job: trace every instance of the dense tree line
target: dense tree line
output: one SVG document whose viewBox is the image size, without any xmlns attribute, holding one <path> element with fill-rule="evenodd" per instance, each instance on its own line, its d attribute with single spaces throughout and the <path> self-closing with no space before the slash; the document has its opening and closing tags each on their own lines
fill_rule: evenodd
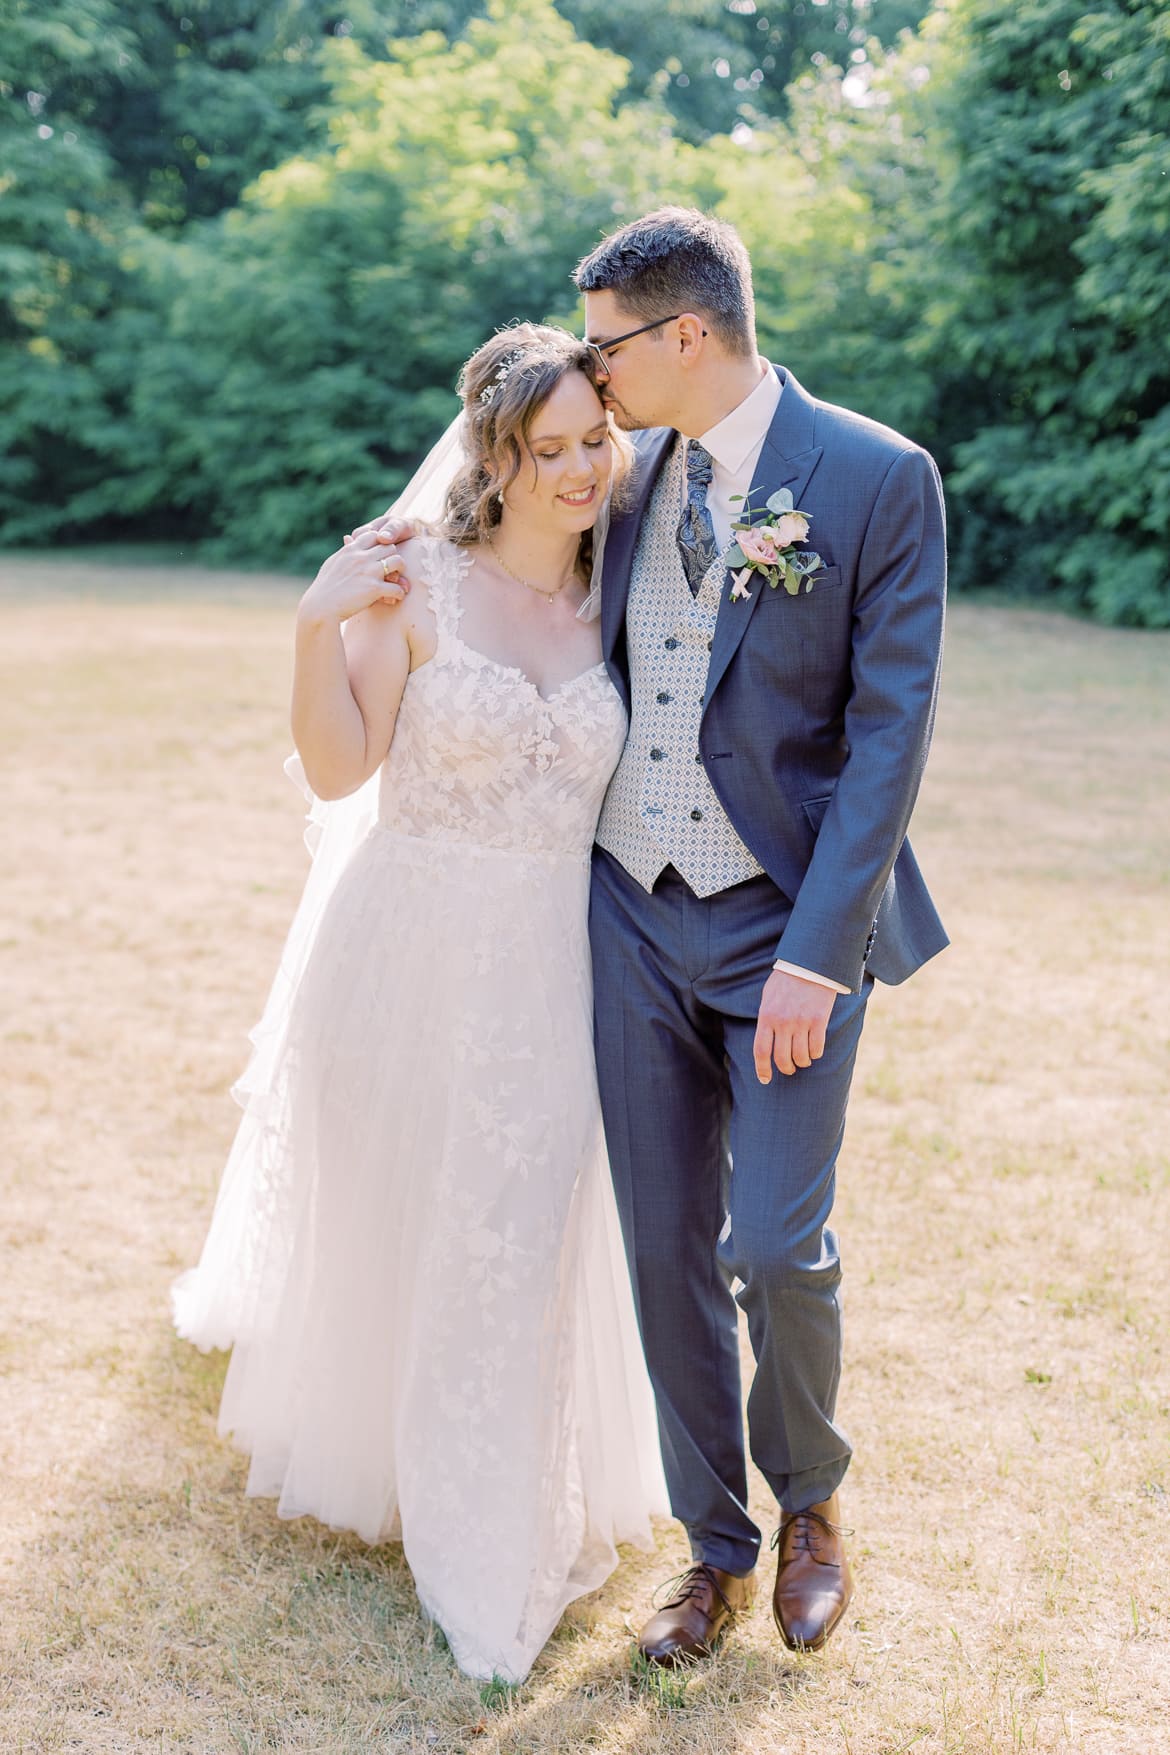
<svg viewBox="0 0 1170 1755">
<path fill-rule="evenodd" d="M 609 225 L 667 198 L 715 208 L 739 225 L 754 255 L 763 343 L 811 388 L 905 429 L 936 449 L 949 478 L 957 582 L 1059 593 L 1108 621 L 1170 626 L 1170 140 L 1170 16 L 1161 0 L 1015 0 L 824 0 L 661 0 L 651 9 L 602 0 L 0 0 L 0 519 L 7 544 L 167 534 L 224 557 L 308 566 L 345 526 L 384 504 L 451 413 L 457 364 L 489 329 L 518 315 L 579 322 L 568 269 Z"/>
</svg>

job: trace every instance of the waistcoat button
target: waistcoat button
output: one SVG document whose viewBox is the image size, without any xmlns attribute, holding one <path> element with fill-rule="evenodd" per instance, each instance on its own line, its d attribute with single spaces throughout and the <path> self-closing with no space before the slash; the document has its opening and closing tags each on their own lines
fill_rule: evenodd
<svg viewBox="0 0 1170 1755">
<path fill-rule="evenodd" d="M 649 756 L 652 761 L 660 761 L 664 756 L 664 751 L 656 747 L 649 750 Z"/>
<path fill-rule="evenodd" d="M 675 650 L 678 646 L 679 642 L 677 638 L 670 636 L 665 639 L 664 644 L 666 650 L 671 651 Z"/>
<path fill-rule="evenodd" d="M 657 704 L 668 704 L 672 699 L 671 693 L 665 691 L 659 691 L 656 697 Z"/>
<path fill-rule="evenodd" d="M 702 820 L 703 814 L 701 809 L 695 808 L 690 814 L 693 821 L 698 822 Z"/>
</svg>

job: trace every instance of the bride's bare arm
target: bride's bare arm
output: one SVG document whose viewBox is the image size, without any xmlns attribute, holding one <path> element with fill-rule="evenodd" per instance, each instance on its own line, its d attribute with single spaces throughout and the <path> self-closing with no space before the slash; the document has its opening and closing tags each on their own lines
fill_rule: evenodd
<svg viewBox="0 0 1170 1755">
<path fill-rule="evenodd" d="M 376 769 L 389 749 L 402 692 L 411 666 L 410 626 L 407 618 L 393 612 L 404 594 L 393 573 L 397 559 L 367 536 L 350 543 L 328 558 L 302 599 L 297 614 L 291 718 L 293 736 L 311 789 L 323 800 L 336 799 L 355 791 Z"/>
</svg>

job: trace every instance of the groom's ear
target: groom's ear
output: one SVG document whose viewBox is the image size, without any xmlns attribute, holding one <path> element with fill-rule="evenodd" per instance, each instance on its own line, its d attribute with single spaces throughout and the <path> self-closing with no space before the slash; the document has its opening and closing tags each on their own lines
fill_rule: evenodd
<svg viewBox="0 0 1170 1755">
<path fill-rule="evenodd" d="M 702 319 L 696 313 L 683 313 L 677 320 L 677 331 L 680 363 L 686 366 L 695 364 L 703 354 L 708 331 Z"/>
</svg>

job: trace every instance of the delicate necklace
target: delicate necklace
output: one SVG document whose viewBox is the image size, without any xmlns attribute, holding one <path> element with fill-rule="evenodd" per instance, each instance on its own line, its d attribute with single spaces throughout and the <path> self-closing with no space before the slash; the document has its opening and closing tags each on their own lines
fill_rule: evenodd
<svg viewBox="0 0 1170 1755">
<path fill-rule="evenodd" d="M 551 592 L 544 586 L 528 580 L 514 570 L 507 562 L 497 548 L 489 535 L 486 542 L 496 561 L 507 574 L 517 582 L 539 595 L 543 596 L 550 605 L 574 577 L 576 570 L 575 565 Z"/>
</svg>

